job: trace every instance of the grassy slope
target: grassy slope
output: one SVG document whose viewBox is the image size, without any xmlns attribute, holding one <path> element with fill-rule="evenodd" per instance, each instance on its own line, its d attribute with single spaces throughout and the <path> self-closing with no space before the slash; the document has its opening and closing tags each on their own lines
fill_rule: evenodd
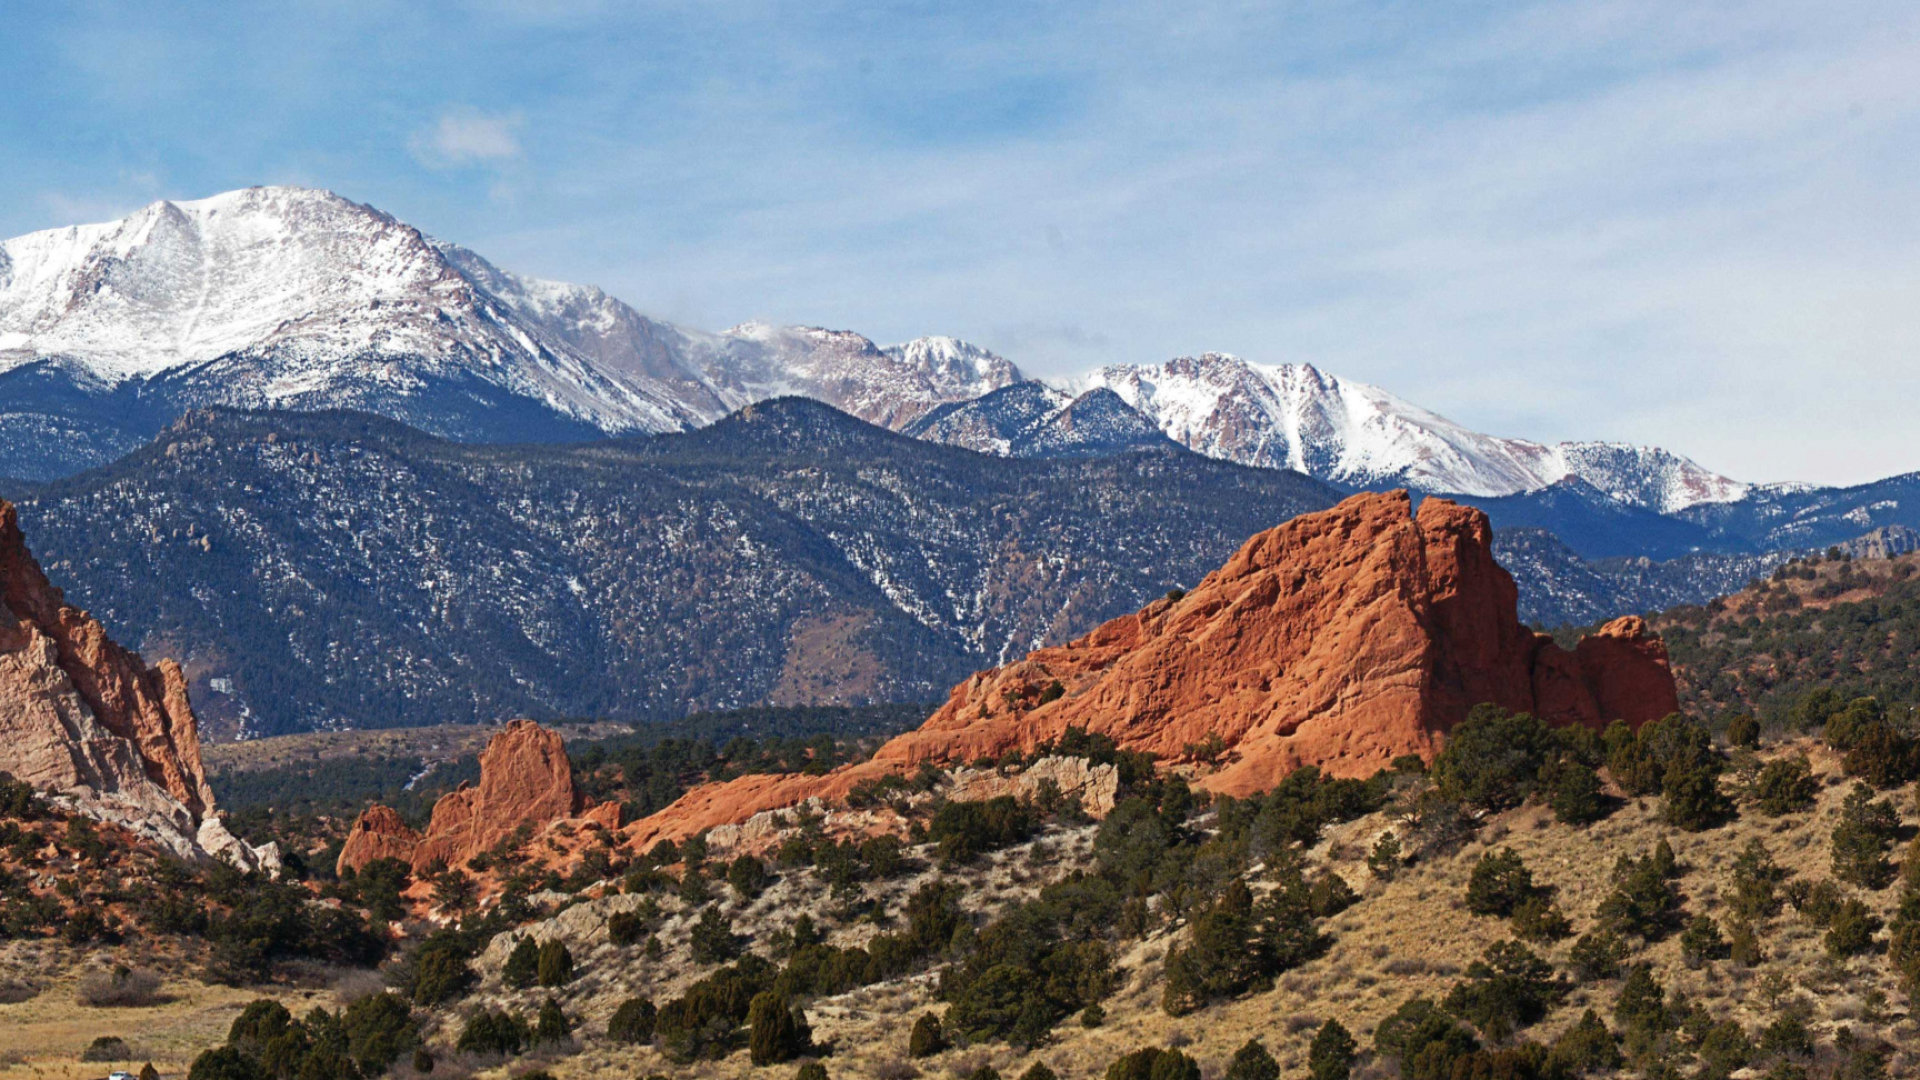
<svg viewBox="0 0 1920 1080">
<path fill-rule="evenodd" d="M 1340 871 L 1362 896 L 1360 902 L 1327 923 L 1335 943 L 1326 954 L 1280 977 L 1276 988 L 1172 1018 L 1159 1009 L 1164 955 L 1182 928 L 1170 927 L 1122 952 L 1123 987 L 1105 1003 L 1107 1023 L 1089 1031 L 1070 1019 L 1056 1030 L 1054 1042 L 1029 1055 L 1001 1045 L 956 1049 L 913 1064 L 926 1076 L 962 1075 L 987 1062 L 1011 1079 L 1040 1059 L 1064 1077 L 1098 1076 L 1115 1056 L 1143 1045 L 1188 1042 L 1186 1049 L 1214 1076 L 1244 1041 L 1260 1037 L 1288 1075 L 1300 1075 L 1314 1030 L 1328 1017 L 1342 1021 L 1367 1048 L 1376 1024 L 1415 993 L 1440 998 L 1487 945 L 1510 937 L 1505 920 L 1472 916 L 1462 903 L 1471 867 L 1486 852 L 1507 846 L 1522 854 L 1539 882 L 1552 885 L 1577 934 L 1590 928 L 1617 856 L 1645 854 L 1664 836 L 1680 856 L 1687 913 L 1727 918 L 1718 901 L 1730 862 L 1751 837 L 1761 839 L 1781 865 L 1812 881 L 1828 876 L 1828 838 L 1848 786 L 1833 755 L 1813 744 L 1766 750 L 1765 755 L 1808 750 L 1824 786 L 1813 811 L 1770 820 L 1745 807 L 1739 820 L 1720 829 L 1688 834 L 1659 823 L 1660 799 L 1628 801 L 1607 819 L 1584 829 L 1559 824 L 1536 805 L 1494 816 L 1459 852 L 1408 867 L 1389 882 L 1372 878 L 1363 858 L 1374 837 L 1391 823 L 1389 811 L 1336 827 L 1312 854 L 1313 861 Z M 1677 934 L 1635 956 L 1653 963 L 1663 983 L 1705 1004 L 1716 1020 L 1736 1018 L 1754 1034 L 1775 1015 L 1756 990 L 1763 975 L 1779 971 L 1812 1009 L 1812 1029 L 1824 1045 L 1842 1024 L 1873 1030 L 1904 1048 L 1893 1075 L 1920 1069 L 1920 1025 L 1902 1015 L 1878 1029 L 1862 1022 L 1863 995 L 1874 987 L 1902 1001 L 1883 955 L 1829 962 L 1818 931 L 1787 908 L 1761 934 L 1768 959 L 1751 971 L 1723 959 L 1692 970 L 1681 961 Z M 661 1072 L 678 1077 L 784 1076 L 792 1068 L 753 1070 L 743 1052 L 721 1061 L 676 1066 L 654 1050 L 611 1047 L 601 1039 L 606 1018 L 624 995 L 643 991 L 663 1002 L 704 970 L 691 967 L 684 946 L 685 920 L 673 921 L 663 935 L 669 954 L 657 964 L 605 941 L 604 910 L 580 909 L 547 929 L 572 939 L 584 976 L 560 998 L 570 1013 L 580 1016 L 585 1051 L 549 1066 L 562 1079 Z M 836 1044 L 828 1068 L 834 1077 L 902 1075 L 910 1020 L 924 1009 L 939 1010 L 932 977 L 923 974 L 812 1002 L 806 1007 L 818 1038 Z M 971 907 L 988 912 L 1083 861 L 1087 830 L 1045 835 L 1040 857 L 1027 845 L 1000 853 L 967 874 Z M 807 909 L 819 917 L 828 909 L 819 885 L 792 876 L 748 909 L 731 909 L 741 929 L 764 933 Z M 1545 1042 L 1592 1006 L 1609 1022 L 1619 981 L 1582 987 L 1528 1036 Z M 531 1012 L 546 993 L 504 991 L 483 959 L 488 982 L 479 1000 Z M 1898 888 L 1862 894 L 1883 918 L 1891 915 Z M 873 887 L 896 905 L 917 882 L 910 879 Z M 1572 938 L 1539 951 L 1563 968 Z M 840 928 L 834 943 L 857 944 L 871 929 Z M 1911 790 L 1891 798 L 1913 826 Z M 506 1068 L 476 1074 L 506 1077 Z"/>
</svg>

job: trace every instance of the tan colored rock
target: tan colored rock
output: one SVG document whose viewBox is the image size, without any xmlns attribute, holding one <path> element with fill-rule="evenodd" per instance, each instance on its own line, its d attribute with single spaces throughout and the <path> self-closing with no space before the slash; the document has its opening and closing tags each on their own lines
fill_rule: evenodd
<svg viewBox="0 0 1920 1080">
<path fill-rule="evenodd" d="M 1426 499 L 1415 515 L 1406 492 L 1355 495 L 1328 511 L 1304 515 L 1251 538 L 1226 564 L 1178 599 L 1161 599 L 1065 645 L 1037 650 L 1020 661 L 969 677 L 920 729 L 891 740 L 869 761 L 820 777 L 750 777 L 702 787 L 628 830 L 646 843 L 675 839 L 815 797 L 836 800 L 861 780 L 912 771 L 923 763 L 948 766 L 1035 748 L 1074 727 L 1107 735 L 1125 749 L 1151 752 L 1165 762 L 1191 761 L 1198 746 L 1224 755 L 1224 765 L 1199 780 L 1206 788 L 1234 795 L 1264 790 L 1305 764 L 1342 776 L 1367 776 L 1405 754 L 1430 758 L 1472 706 L 1486 701 L 1560 724 L 1642 723 L 1678 708 L 1664 646 L 1636 619 L 1617 620 L 1569 653 L 1518 622 L 1514 580 L 1494 561 L 1486 515 L 1441 499 Z"/>
<path fill-rule="evenodd" d="M 1119 771 L 1114 765 L 1094 765 L 1085 758 L 1047 756 L 1022 769 L 1006 772 L 996 769 L 961 768 L 953 771 L 945 797 L 955 801 L 980 801 L 1005 796 L 1021 799 L 1036 799 L 1045 784 L 1051 784 L 1063 796 L 1078 802 L 1090 817 L 1103 818 L 1114 808 L 1119 788 Z"/>
</svg>

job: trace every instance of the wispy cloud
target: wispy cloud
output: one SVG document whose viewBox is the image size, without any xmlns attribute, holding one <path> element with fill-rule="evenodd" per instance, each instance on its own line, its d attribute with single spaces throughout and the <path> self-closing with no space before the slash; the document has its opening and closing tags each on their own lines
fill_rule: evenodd
<svg viewBox="0 0 1920 1080">
<path fill-rule="evenodd" d="M 412 135 L 409 145 L 414 157 L 423 164 L 436 168 L 476 164 L 495 164 L 520 157 L 523 151 L 516 132 L 525 122 L 521 113 L 489 114 L 466 106 L 444 111 L 434 124 Z"/>
</svg>

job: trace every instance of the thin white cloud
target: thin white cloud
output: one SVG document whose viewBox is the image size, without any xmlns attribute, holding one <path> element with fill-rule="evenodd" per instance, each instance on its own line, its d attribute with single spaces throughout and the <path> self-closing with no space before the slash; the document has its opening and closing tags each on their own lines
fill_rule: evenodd
<svg viewBox="0 0 1920 1080">
<path fill-rule="evenodd" d="M 495 164 L 518 158 L 523 152 L 516 133 L 525 120 L 521 113 L 489 114 L 475 109 L 462 107 L 445 111 L 431 127 L 415 133 L 410 141 L 410 149 L 417 161 L 434 168 L 479 164 Z"/>
</svg>

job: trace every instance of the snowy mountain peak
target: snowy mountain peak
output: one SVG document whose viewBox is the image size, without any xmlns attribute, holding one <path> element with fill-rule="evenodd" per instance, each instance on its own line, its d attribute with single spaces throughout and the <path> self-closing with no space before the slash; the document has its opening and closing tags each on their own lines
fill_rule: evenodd
<svg viewBox="0 0 1920 1080">
<path fill-rule="evenodd" d="M 1663 450 L 1596 441 L 1545 445 L 1478 434 L 1384 391 L 1300 364 L 1264 365 L 1214 351 L 1152 365 L 1114 365 L 1056 383 L 1050 392 L 995 393 L 1023 383 L 1018 367 L 987 349 L 952 337 L 930 336 L 883 348 L 854 331 L 750 322 L 713 334 L 652 319 L 598 288 L 521 276 L 498 268 L 471 250 L 429 237 L 389 214 L 320 189 L 260 186 L 191 201 L 153 203 L 117 221 L 47 230 L 0 242 L 0 475 L 59 476 L 135 447 L 185 409 L 209 405 L 374 411 L 451 437 L 493 440 L 580 438 L 602 432 L 687 430 L 755 401 L 788 394 L 815 398 L 876 424 L 998 452 L 1059 454 L 1157 444 L 1160 433 L 1201 453 L 1251 465 L 1289 468 L 1350 487 L 1405 484 L 1431 491 L 1493 496 L 1538 489 L 1575 475 L 1621 501 L 1664 511 L 1742 498 L 1749 489 Z"/>
<path fill-rule="evenodd" d="M 854 332 L 753 323 L 716 335 L 650 319 L 600 289 L 515 275 L 460 246 L 433 239 L 388 214 L 319 189 L 252 188 L 194 201 L 153 203 L 117 221 L 50 230 L 0 242 L 0 380 L 0 414 L 14 430 L 0 437 L 0 473 L 53 476 L 134 446 L 184 408 L 212 405 L 290 409 L 354 408 L 377 412 L 450 436 L 483 439 L 579 438 L 598 432 L 682 430 L 707 423 L 749 402 L 787 392 L 808 395 L 894 428 L 940 403 L 972 397 L 1020 378 L 1010 363 L 959 342 L 887 353 Z"/>
<path fill-rule="evenodd" d="M 1669 512 L 1702 502 L 1719 502 L 1742 498 L 1747 488 L 1668 451 L 1610 443 L 1566 443 L 1555 446 L 1479 434 L 1374 386 L 1342 379 L 1305 364 L 1259 365 L 1228 354 L 1211 352 L 1154 365 L 1112 365 L 1058 384 L 1077 393 L 1097 387 L 1109 388 L 1175 440 L 1199 452 L 1251 465 L 1294 469 L 1336 483 L 1360 488 L 1400 483 L 1430 491 L 1489 497 L 1537 490 L 1574 475 L 1623 502 Z"/>
</svg>

